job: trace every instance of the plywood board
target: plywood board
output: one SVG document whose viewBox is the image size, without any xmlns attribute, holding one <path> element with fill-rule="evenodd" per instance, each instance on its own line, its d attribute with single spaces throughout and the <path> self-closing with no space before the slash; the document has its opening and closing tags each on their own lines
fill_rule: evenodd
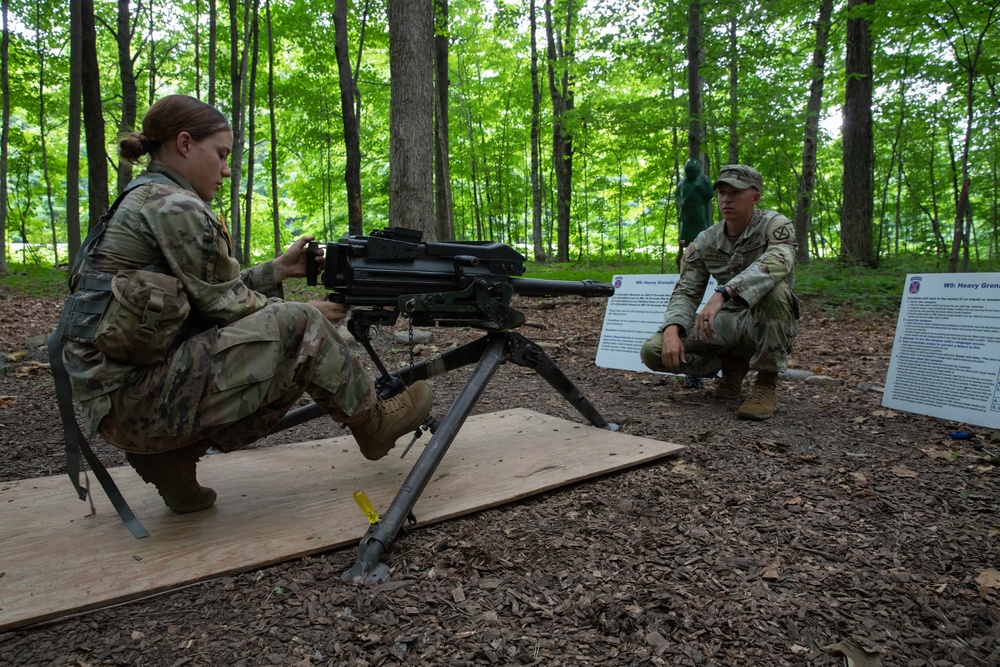
<svg viewBox="0 0 1000 667">
<path fill-rule="evenodd" d="M 191 583 L 357 543 L 369 525 L 353 499 L 354 490 L 363 488 L 378 511 L 385 511 L 422 450 L 420 441 L 402 461 L 399 446 L 378 463 L 364 460 L 350 436 L 331 439 L 209 456 L 199 464 L 199 481 L 219 492 L 215 507 L 189 515 L 174 515 L 163 504 L 152 486 L 144 484 L 129 466 L 109 470 L 150 536 L 136 540 L 123 526 L 99 486 L 93 481 L 96 516 L 87 516 L 90 507 L 78 499 L 65 475 L 0 484 L 0 631 L 163 591 Z M 679 445 L 603 430 L 522 409 L 469 417 L 414 508 L 418 527 L 519 499 L 564 485 L 667 456 L 684 448 Z"/>
</svg>

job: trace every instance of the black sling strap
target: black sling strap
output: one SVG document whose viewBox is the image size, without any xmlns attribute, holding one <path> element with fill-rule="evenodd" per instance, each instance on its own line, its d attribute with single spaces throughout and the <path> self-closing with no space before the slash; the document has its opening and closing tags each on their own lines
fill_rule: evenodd
<svg viewBox="0 0 1000 667">
<path fill-rule="evenodd" d="M 93 333 L 81 328 L 81 324 L 70 321 L 70 307 L 64 306 L 59 324 L 47 341 L 48 355 L 56 390 L 56 395 L 64 431 L 66 455 L 66 471 L 81 500 L 89 499 L 89 481 L 84 470 L 85 485 L 80 484 L 81 458 L 85 458 L 122 521 L 136 539 L 147 537 L 149 533 L 137 519 L 103 464 L 94 452 L 79 426 L 74 413 L 71 383 L 63 359 L 63 350 L 66 336 L 85 336 Z M 105 231 L 108 223 L 123 199 L 132 190 L 151 181 L 174 185 L 166 176 L 147 172 L 132 181 L 116 199 L 94 228 L 90 230 L 69 273 L 71 284 L 81 265 L 85 268 L 90 264 L 89 254 Z M 80 278 L 77 289 L 111 290 L 110 277 L 105 278 L 89 274 Z M 90 498 L 91 514 L 97 513 Z M 103 302 L 91 302 L 98 305 L 103 308 Z"/>
</svg>

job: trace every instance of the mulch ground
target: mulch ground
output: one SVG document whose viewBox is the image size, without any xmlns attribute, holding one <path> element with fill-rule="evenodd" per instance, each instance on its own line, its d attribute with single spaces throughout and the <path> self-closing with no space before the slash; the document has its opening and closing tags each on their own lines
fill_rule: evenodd
<svg viewBox="0 0 1000 667">
<path fill-rule="evenodd" d="M 791 365 L 842 380 L 835 388 L 786 381 L 779 386 L 780 409 L 771 420 L 755 424 L 735 419 L 736 402 L 714 401 L 710 389 L 684 390 L 676 378 L 598 368 L 594 364 L 605 301 L 571 298 L 519 302 L 530 323 L 520 331 L 540 344 L 607 418 L 629 433 L 686 445 L 676 457 L 409 533 L 386 552 L 391 580 L 375 586 L 342 581 L 340 574 L 354 563 L 354 548 L 343 549 L 0 635 L 0 664 L 7 665 L 782 665 L 994 666 L 1000 663 L 1000 531 L 997 469 L 972 444 L 1000 448 L 987 431 L 966 442 L 948 437 L 963 424 L 887 410 L 872 387 L 884 385 L 895 325 L 895 317 L 807 307 Z M 63 473 L 62 437 L 52 384 L 38 338 L 53 329 L 61 302 L 56 299 L 0 298 L 0 353 L 0 499 L 2 482 Z M 508 363 L 491 379 L 476 412 L 525 407 L 583 423 L 585 419 L 532 372 Z M 316 420 L 259 441 L 259 446 L 345 434 L 326 420 Z M 460 370 L 432 381 L 441 415 L 468 374 Z M 439 329 L 433 342 L 414 352 L 420 359 L 475 336 L 475 332 Z M 386 360 L 402 364 L 410 353 L 403 345 L 382 342 Z M 108 465 L 125 464 L 116 450 L 99 441 L 96 447 Z M 0 606 L 4 577 L 0 545 Z"/>
</svg>

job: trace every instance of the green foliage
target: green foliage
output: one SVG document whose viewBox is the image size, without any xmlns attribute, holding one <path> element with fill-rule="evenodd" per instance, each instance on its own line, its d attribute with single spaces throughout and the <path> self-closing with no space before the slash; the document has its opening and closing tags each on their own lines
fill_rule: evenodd
<svg viewBox="0 0 1000 667">
<path fill-rule="evenodd" d="M 797 266 L 795 270 L 796 293 L 814 307 L 835 309 L 849 308 L 865 312 L 896 313 L 901 302 L 906 275 L 944 272 L 944 268 L 931 257 L 919 255 L 906 255 L 887 259 L 876 270 L 863 266 L 847 266 L 836 260 L 823 260 Z M 580 280 L 589 279 L 612 283 L 615 275 L 630 274 L 661 274 L 659 263 L 637 263 L 618 266 L 592 264 L 589 268 L 576 263 L 529 264 L 525 277 L 555 280 Z M 989 271 L 989 265 L 982 263 L 969 269 L 974 272 Z M 674 270 L 672 262 L 665 271 L 671 274 Z"/>
<path fill-rule="evenodd" d="M 969 141 L 973 260 L 998 255 L 1000 135 L 995 131 L 1000 47 L 1000 24 L 990 18 L 995 1 L 962 4 L 933 0 L 883 0 L 859 7 L 873 28 L 875 245 L 882 260 L 919 253 L 942 257 L 950 250 L 966 137 Z M 687 3 L 638 0 L 631 2 L 577 3 L 576 28 L 563 45 L 574 50 L 570 69 L 574 107 L 562 120 L 574 139 L 570 256 L 603 263 L 645 261 L 657 267 L 661 244 L 670 255 L 677 236 L 672 197 L 687 150 Z M 524 247 L 530 245 L 525 223 L 531 219 L 530 137 L 532 97 L 527 3 L 521 0 L 486 3 L 455 0 L 449 3 L 450 70 L 449 145 L 453 206 L 458 239 L 494 239 Z M 729 158 L 730 133 L 735 133 L 740 161 L 760 167 L 767 183 L 762 205 L 792 216 L 795 209 L 815 38 L 816 4 L 778 0 L 766 3 L 702 3 L 705 150 L 713 172 Z M 277 155 L 270 155 L 266 71 L 266 27 L 260 14 L 261 58 L 257 79 L 257 154 L 252 249 L 255 259 L 273 254 L 268 167 L 276 161 L 283 238 L 306 233 L 333 240 L 346 229 L 343 134 L 331 4 L 313 0 L 288 0 L 270 4 L 274 35 Z M 69 56 L 66 2 L 11 2 L 10 80 L 11 108 L 7 242 L 22 234 L 33 244 L 51 242 L 53 223 L 60 243 L 66 242 L 66 176 Z M 230 78 L 230 5 L 218 4 L 215 72 L 208 72 L 208 19 L 206 3 L 181 1 L 131 6 L 140 117 L 152 99 L 174 91 L 207 97 L 209 76 L 215 76 L 217 106 L 230 115 L 234 106 Z M 389 100 L 388 33 L 384 4 L 349 3 L 349 60 L 359 71 L 363 214 L 367 231 L 388 222 Z M 845 3 L 837 3 L 828 46 L 810 248 L 815 257 L 836 257 L 839 251 L 842 154 L 838 127 L 844 87 Z M 122 95 L 114 30 L 118 4 L 98 2 L 98 51 L 108 150 L 113 163 Z M 555 204 L 552 157 L 552 110 L 547 69 L 544 3 L 538 2 L 538 28 L 543 246 L 550 251 Z M 245 39 L 244 10 L 252 4 L 236 3 L 236 39 Z M 565 30 L 565 2 L 552 4 L 557 31 Z M 980 43 L 983 51 L 970 80 L 971 49 Z M 80 186 L 82 207 L 87 207 L 86 160 Z M 364 50 L 358 62 L 363 23 Z"/>
<path fill-rule="evenodd" d="M 62 296 L 68 295 L 67 272 L 53 269 L 51 264 L 33 263 L 8 263 L 8 274 L 0 277 L 0 292 L 13 298 L 24 297 L 39 297 Z"/>
<path fill-rule="evenodd" d="M 943 273 L 943 267 L 931 257 L 919 255 L 907 255 L 888 259 L 876 269 L 860 266 L 847 266 L 835 260 L 816 261 L 796 266 L 796 293 L 813 307 L 836 309 L 847 308 L 868 312 L 893 314 L 898 312 L 907 274 Z M 529 263 L 524 277 L 553 280 L 613 282 L 615 275 L 661 274 L 659 262 L 632 262 L 621 266 L 593 263 L 589 266 L 577 262 L 563 263 Z M 39 263 L 9 264 L 10 274 L 0 278 L 0 291 L 11 297 L 35 297 L 64 296 L 68 293 L 65 270 L 53 270 L 49 264 Z M 286 286 L 286 298 L 305 301 L 324 297 L 322 286 L 308 287 L 303 280 L 292 280 Z M 990 267 L 984 262 L 970 267 L 971 272 L 989 271 Z M 667 274 L 675 271 L 671 262 L 666 268 Z"/>
<path fill-rule="evenodd" d="M 939 260 L 927 255 L 908 254 L 888 257 L 875 269 L 864 266 L 846 265 L 836 260 L 823 260 L 796 266 L 796 293 L 813 304 L 832 308 L 847 307 L 867 312 L 896 313 L 900 305 L 905 285 L 905 277 L 910 274 L 943 273 L 946 269 Z M 970 267 L 969 272 L 990 271 L 987 262 L 980 262 Z"/>
</svg>

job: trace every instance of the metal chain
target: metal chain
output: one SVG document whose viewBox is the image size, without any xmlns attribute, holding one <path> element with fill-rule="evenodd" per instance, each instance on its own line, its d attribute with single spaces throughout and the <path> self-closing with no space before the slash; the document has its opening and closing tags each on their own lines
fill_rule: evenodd
<svg viewBox="0 0 1000 667">
<path fill-rule="evenodd" d="M 408 321 L 409 351 L 409 364 L 411 368 L 414 363 L 414 340 L 413 323 L 411 318 Z"/>
</svg>

